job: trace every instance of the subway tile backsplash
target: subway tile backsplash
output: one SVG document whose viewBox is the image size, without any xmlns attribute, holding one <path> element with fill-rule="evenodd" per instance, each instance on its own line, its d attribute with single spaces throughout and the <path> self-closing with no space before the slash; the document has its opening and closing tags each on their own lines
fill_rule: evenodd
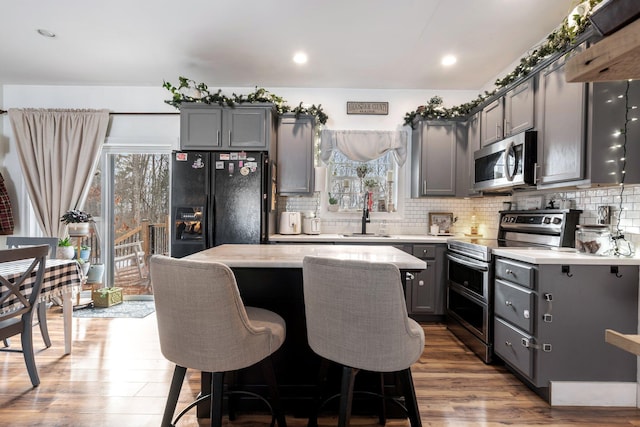
<svg viewBox="0 0 640 427">
<path fill-rule="evenodd" d="M 553 199 L 555 207 L 559 207 L 562 200 L 568 200 L 571 208 L 582 210 L 580 224 L 596 224 L 598 220 L 598 206 L 610 206 L 612 231 L 619 227 L 627 239 L 633 242 L 637 248 L 640 243 L 640 185 L 627 185 L 621 195 L 621 187 L 602 187 L 586 189 L 574 189 L 559 191 L 537 191 L 518 193 L 512 196 L 500 196 L 465 199 L 453 198 L 404 199 L 404 214 L 402 219 L 386 220 L 388 232 L 394 234 L 428 234 L 428 212 L 451 212 L 457 220 L 452 231 L 459 235 L 470 233 L 473 215 L 478 225 L 478 233 L 488 238 L 495 238 L 497 234 L 498 212 L 503 209 L 503 202 L 511 202 L 514 209 L 522 209 L 539 199 L 541 206 L 546 208 Z M 316 211 L 318 201 L 317 197 L 278 197 L 278 211 Z M 322 233 L 335 233 L 352 232 L 360 227 L 360 215 L 354 215 L 353 219 L 326 219 L 321 217 Z M 373 233 L 379 227 L 381 220 L 374 218 L 368 227 Z"/>
</svg>

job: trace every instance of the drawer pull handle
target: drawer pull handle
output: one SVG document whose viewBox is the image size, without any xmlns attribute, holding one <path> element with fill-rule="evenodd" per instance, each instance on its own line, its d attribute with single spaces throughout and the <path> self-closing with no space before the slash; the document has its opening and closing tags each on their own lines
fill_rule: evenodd
<svg viewBox="0 0 640 427">
<path fill-rule="evenodd" d="M 514 275 L 514 272 L 510 269 L 507 268 L 505 271 L 505 274 L 509 274 Z"/>
<path fill-rule="evenodd" d="M 511 301 L 506 300 L 505 303 L 506 306 L 512 307 L 513 305 Z"/>
<path fill-rule="evenodd" d="M 509 341 L 505 341 L 505 345 L 508 347 L 512 347 L 512 343 Z"/>
<path fill-rule="evenodd" d="M 406 279 L 408 280 L 412 280 L 416 277 L 411 273 L 407 272 L 406 275 Z"/>
</svg>

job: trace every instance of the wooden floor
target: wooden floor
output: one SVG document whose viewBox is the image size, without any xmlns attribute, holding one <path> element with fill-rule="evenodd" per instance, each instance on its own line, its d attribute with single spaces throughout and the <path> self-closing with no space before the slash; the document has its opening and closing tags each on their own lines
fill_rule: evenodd
<svg viewBox="0 0 640 427">
<path fill-rule="evenodd" d="M 38 388 L 31 388 L 21 353 L 0 352 L 1 381 L 0 386 L 0 425 L 23 426 L 59 426 L 126 427 L 159 426 L 173 367 L 161 356 L 157 338 L 155 314 L 142 319 L 73 319 L 74 337 L 73 354 L 63 356 L 62 318 L 59 308 L 53 307 L 48 316 L 53 346 L 45 350 L 38 330 L 33 336 L 37 350 L 36 359 L 42 383 Z M 471 353 L 441 325 L 424 325 L 427 344 L 423 356 L 413 369 L 423 426 L 514 426 L 537 425 L 562 426 L 640 426 L 640 410 L 632 408 L 552 408 L 523 385 L 501 366 L 487 366 Z M 189 382 L 184 385 L 180 399 L 183 403 L 190 402 L 198 390 L 199 372 L 188 371 Z M 240 414 L 236 422 L 224 424 L 231 426 L 268 426 L 267 417 L 252 417 Z M 354 418 L 352 426 L 376 426 L 376 419 Z M 294 427 L 306 426 L 306 420 L 287 417 L 288 425 Z M 193 413 L 178 425 L 199 425 Z M 409 426 L 406 420 L 389 420 L 388 427 Z M 325 417 L 320 420 L 320 426 L 336 425 L 335 418 Z M 12 339 L 12 347 L 19 347 L 19 340 Z"/>
</svg>

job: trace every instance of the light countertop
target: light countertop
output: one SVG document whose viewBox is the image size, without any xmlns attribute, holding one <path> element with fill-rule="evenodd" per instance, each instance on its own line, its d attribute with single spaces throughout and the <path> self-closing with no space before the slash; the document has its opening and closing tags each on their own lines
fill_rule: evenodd
<svg viewBox="0 0 640 427">
<path fill-rule="evenodd" d="M 185 259 L 205 261 L 215 261 L 223 263 L 231 267 L 266 268 L 302 268 L 302 263 L 304 256 L 309 255 L 354 260 L 362 260 L 376 262 L 389 262 L 395 264 L 399 269 L 410 270 L 426 270 L 426 262 L 391 246 L 368 246 L 312 244 L 299 245 L 228 244 L 208 249 L 185 257 Z"/>
<path fill-rule="evenodd" d="M 640 256 L 637 254 L 633 257 L 598 256 L 579 253 L 575 250 L 571 251 L 562 251 L 550 249 L 520 248 L 497 248 L 492 250 L 492 254 L 496 256 L 502 256 L 521 261 L 534 264 L 556 264 L 579 265 L 640 265 Z"/>
<path fill-rule="evenodd" d="M 326 234 L 310 235 L 304 234 L 288 235 L 276 234 L 269 236 L 269 242 L 298 243 L 359 243 L 363 242 L 396 244 L 403 243 L 446 243 L 447 239 L 453 236 L 414 235 L 409 235 L 393 234 L 386 237 L 373 234 L 366 236 L 353 236 L 348 233 L 343 234 Z"/>
</svg>

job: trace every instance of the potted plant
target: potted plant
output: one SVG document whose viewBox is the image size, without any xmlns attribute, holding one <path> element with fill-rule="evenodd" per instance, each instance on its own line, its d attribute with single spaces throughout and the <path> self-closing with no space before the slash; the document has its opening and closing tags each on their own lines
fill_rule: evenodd
<svg viewBox="0 0 640 427">
<path fill-rule="evenodd" d="M 61 218 L 61 222 L 67 224 L 70 236 L 85 236 L 89 234 L 89 226 L 91 222 L 94 222 L 91 215 L 83 211 L 76 209 L 72 209 L 63 214 Z"/>
<path fill-rule="evenodd" d="M 61 259 L 73 259 L 75 255 L 75 250 L 71 240 L 69 236 L 58 240 L 58 246 L 56 256 Z"/>
<path fill-rule="evenodd" d="M 79 254 L 76 254 L 76 258 L 81 259 L 86 262 L 89 260 L 91 251 L 91 247 L 86 245 L 81 245 Z"/>
<path fill-rule="evenodd" d="M 90 262 L 86 261 L 82 258 L 77 258 L 77 260 L 76 260 L 80 266 L 82 271 L 82 274 L 86 277 L 87 277 L 89 270 L 90 266 Z"/>
<path fill-rule="evenodd" d="M 332 193 L 328 193 L 329 199 L 329 203 L 328 210 L 332 212 L 334 212 L 338 211 L 339 206 L 338 205 L 338 199 L 335 197 L 330 194 Z"/>
</svg>

